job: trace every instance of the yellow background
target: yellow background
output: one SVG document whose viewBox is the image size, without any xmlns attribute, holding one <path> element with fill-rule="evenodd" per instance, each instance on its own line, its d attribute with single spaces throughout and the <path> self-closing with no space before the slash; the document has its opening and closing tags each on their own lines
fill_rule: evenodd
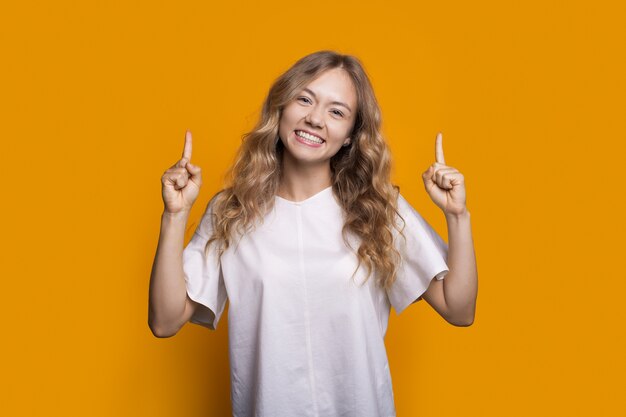
<svg viewBox="0 0 626 417">
<path fill-rule="evenodd" d="M 8 416 L 222 416 L 230 414 L 226 313 L 214 332 L 189 323 L 172 339 L 156 339 L 147 326 L 148 284 L 160 226 L 162 173 L 180 158 L 186 127 L 194 132 L 193 162 L 203 168 L 204 186 L 190 218 L 188 240 L 209 198 L 218 190 L 243 133 L 253 126 L 270 83 L 301 56 L 324 48 L 357 55 L 367 67 L 383 110 L 384 130 L 394 153 L 394 179 L 406 197 L 447 241 L 446 220 L 424 191 L 420 174 L 434 161 L 435 132 L 442 131 L 446 162 L 464 173 L 480 274 L 476 322 L 469 328 L 451 327 L 423 301 L 398 316 L 393 311 L 386 339 L 398 416 L 626 416 L 625 383 L 624 183 L 625 99 L 626 3 L 586 1 L 363 2 L 351 1 L 194 2 L 131 1 L 63 2 L 10 2 L 0 10 L 2 172 L 2 364 L 0 414 Z"/>
</svg>

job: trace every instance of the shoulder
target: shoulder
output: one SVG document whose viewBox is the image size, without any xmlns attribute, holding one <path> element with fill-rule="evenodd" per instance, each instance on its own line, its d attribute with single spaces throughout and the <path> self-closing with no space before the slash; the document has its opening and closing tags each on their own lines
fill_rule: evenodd
<svg viewBox="0 0 626 417">
<path fill-rule="evenodd" d="M 204 213 L 205 216 L 211 214 L 217 210 L 219 206 L 223 205 L 225 199 L 227 199 L 229 195 L 228 189 L 223 189 L 218 191 L 211 197 L 206 205 Z"/>
<path fill-rule="evenodd" d="M 213 230 L 214 213 L 216 209 L 216 206 L 225 195 L 223 194 L 225 190 L 223 189 L 214 194 L 208 202 L 205 207 L 204 212 L 202 216 L 199 229 L 200 233 L 206 237 L 211 235 Z"/>
<path fill-rule="evenodd" d="M 415 208 L 408 202 L 402 194 L 398 193 L 397 202 L 397 209 L 398 213 L 401 217 L 412 216 L 419 216 L 419 214 Z"/>
<path fill-rule="evenodd" d="M 401 195 L 398 194 L 397 206 L 398 220 L 398 226 L 402 229 L 407 229 L 421 232 L 430 231 L 431 227 L 427 221 L 413 205 Z"/>
</svg>

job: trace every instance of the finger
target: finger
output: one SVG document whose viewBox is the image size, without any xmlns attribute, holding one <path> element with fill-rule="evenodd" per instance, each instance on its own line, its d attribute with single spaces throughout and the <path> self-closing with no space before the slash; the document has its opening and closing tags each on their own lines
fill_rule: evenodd
<svg viewBox="0 0 626 417">
<path fill-rule="evenodd" d="M 438 183 L 442 188 L 447 189 L 452 189 L 455 185 L 459 185 L 463 183 L 463 175 L 459 172 L 450 172 L 452 173 L 447 173 L 443 175 L 440 182 L 438 180 Z"/>
<path fill-rule="evenodd" d="M 184 188 L 187 184 L 189 178 L 188 174 L 185 173 L 178 176 L 175 181 L 176 187 L 175 186 L 176 189 L 180 189 Z"/>
<path fill-rule="evenodd" d="M 192 164 L 189 162 L 186 167 L 188 171 L 191 175 L 191 180 L 197 183 L 201 183 L 201 168 Z"/>
<path fill-rule="evenodd" d="M 167 182 L 171 184 L 175 184 L 180 177 L 189 177 L 189 172 L 184 168 L 177 167 L 173 167 L 173 168 L 168 169 L 164 174 L 162 178 Z"/>
<path fill-rule="evenodd" d="M 432 166 L 422 173 L 422 177 L 424 181 L 425 185 L 431 184 L 433 183 L 435 179 L 434 174 L 434 169 Z"/>
<path fill-rule="evenodd" d="M 453 187 L 452 183 L 453 177 L 451 174 L 446 175 L 445 173 L 442 177 L 441 182 L 441 184 L 442 188 L 447 189 L 452 189 Z"/>
<path fill-rule="evenodd" d="M 450 167 L 451 168 L 442 168 L 436 169 L 433 175 L 436 179 L 437 182 L 440 182 L 444 175 L 458 172 L 459 171 L 455 169 Z"/>
<path fill-rule="evenodd" d="M 432 168 L 434 173 L 441 172 L 458 172 L 458 169 L 457 169 L 453 167 L 437 163 L 435 163 L 430 167 Z"/>
<path fill-rule="evenodd" d="M 173 168 L 180 170 L 180 169 L 184 169 L 187 164 L 190 161 L 186 158 L 182 158 L 175 164 Z"/>
<path fill-rule="evenodd" d="M 192 160 L 191 159 L 192 153 L 192 137 L 191 133 L 188 129 L 186 132 L 185 139 L 185 143 L 182 158 L 187 160 L 188 161 Z"/>
<path fill-rule="evenodd" d="M 443 164 L 445 164 L 443 149 L 442 142 L 442 133 L 440 132 L 437 134 L 435 148 L 436 158 L 436 162 Z"/>
</svg>

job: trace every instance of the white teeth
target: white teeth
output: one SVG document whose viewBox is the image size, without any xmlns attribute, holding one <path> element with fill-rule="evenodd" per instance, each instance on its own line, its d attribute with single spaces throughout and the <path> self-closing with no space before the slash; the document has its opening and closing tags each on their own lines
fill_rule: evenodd
<svg viewBox="0 0 626 417">
<path fill-rule="evenodd" d="M 320 144 L 323 143 L 323 140 L 315 136 L 314 136 L 302 131 L 296 131 L 295 133 L 302 138 L 303 138 L 309 141 Z"/>
</svg>

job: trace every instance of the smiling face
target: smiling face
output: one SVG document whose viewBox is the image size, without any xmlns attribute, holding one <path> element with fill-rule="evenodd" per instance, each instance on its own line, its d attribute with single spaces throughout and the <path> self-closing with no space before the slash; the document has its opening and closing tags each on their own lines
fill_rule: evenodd
<svg viewBox="0 0 626 417">
<path fill-rule="evenodd" d="M 330 167 L 330 160 L 339 150 L 343 145 L 350 143 L 350 135 L 356 118 L 357 104 L 357 92 L 350 77 L 342 68 L 334 68 L 323 73 L 317 78 L 312 81 L 283 109 L 279 125 L 279 136 L 285 148 L 284 157 L 284 162 L 293 164 L 322 165 Z"/>
</svg>

